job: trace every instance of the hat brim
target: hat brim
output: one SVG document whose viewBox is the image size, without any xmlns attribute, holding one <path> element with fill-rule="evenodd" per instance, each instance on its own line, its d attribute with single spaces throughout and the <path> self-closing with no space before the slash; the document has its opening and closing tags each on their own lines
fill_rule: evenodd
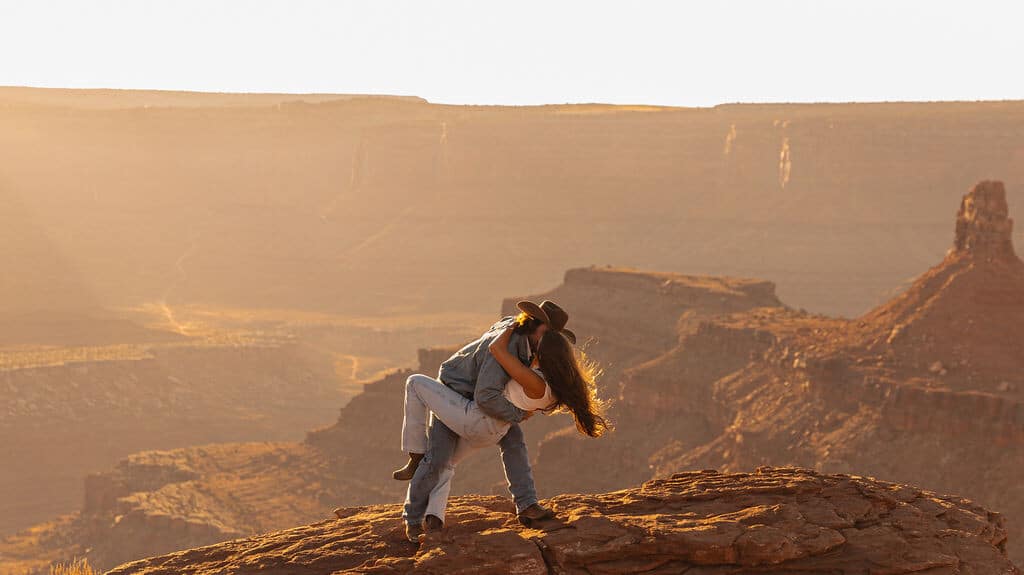
<svg viewBox="0 0 1024 575">
<path fill-rule="evenodd" d="M 560 332 L 574 345 L 577 343 L 577 338 L 575 334 L 570 329 L 563 328 Z"/>
<path fill-rule="evenodd" d="M 551 324 L 550 319 L 546 312 L 537 304 L 528 300 L 523 300 L 516 304 L 518 309 L 550 326 Z"/>
</svg>

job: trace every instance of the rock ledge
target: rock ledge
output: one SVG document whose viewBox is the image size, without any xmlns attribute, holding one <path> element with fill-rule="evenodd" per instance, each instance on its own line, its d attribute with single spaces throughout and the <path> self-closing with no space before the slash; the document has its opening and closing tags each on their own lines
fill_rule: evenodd
<svg viewBox="0 0 1024 575">
<path fill-rule="evenodd" d="M 347 517 L 129 563 L 112 570 L 107 575 L 148 574 L 326 574 L 346 572 L 367 573 L 650 573 L 838 573 L 1019 574 L 1005 553 L 1006 534 L 1001 516 L 962 498 L 859 476 L 820 474 L 809 469 L 763 467 L 752 473 L 721 473 L 711 470 L 679 473 L 668 478 L 649 481 L 636 488 L 596 495 L 561 495 L 547 501 L 558 513 L 558 519 L 530 530 L 514 521 L 507 498 L 470 496 L 452 499 L 446 532 L 425 541 L 419 550 L 403 540 L 399 505 L 384 505 L 350 508 Z"/>
</svg>

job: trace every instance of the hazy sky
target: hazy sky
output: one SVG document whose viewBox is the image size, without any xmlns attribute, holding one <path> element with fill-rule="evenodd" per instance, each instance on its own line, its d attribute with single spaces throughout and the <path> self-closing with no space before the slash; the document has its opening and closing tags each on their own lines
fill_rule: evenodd
<svg viewBox="0 0 1024 575">
<path fill-rule="evenodd" d="M 699 106 L 738 101 L 832 101 L 1024 99 L 1024 3 L 1017 1 L 798 0 L 700 1 L 477 1 L 131 0 L 0 0 L 0 85 L 139 88 L 247 92 L 310 92 L 410 94 L 445 103 L 526 104 L 576 102 L 642 103 Z"/>
</svg>

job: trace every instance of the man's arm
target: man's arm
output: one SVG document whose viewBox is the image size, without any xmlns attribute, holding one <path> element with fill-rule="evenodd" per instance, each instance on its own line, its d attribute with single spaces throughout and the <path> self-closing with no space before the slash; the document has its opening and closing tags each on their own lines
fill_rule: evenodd
<svg viewBox="0 0 1024 575">
<path fill-rule="evenodd" d="M 516 407 L 503 396 L 503 391 L 510 378 L 508 374 L 489 351 L 485 351 L 478 375 L 474 393 L 474 400 L 482 411 L 489 416 L 512 423 L 516 423 L 522 421 L 527 412 Z M 510 343 L 510 347 L 516 343 L 515 337 L 523 337 L 515 335 Z"/>
</svg>

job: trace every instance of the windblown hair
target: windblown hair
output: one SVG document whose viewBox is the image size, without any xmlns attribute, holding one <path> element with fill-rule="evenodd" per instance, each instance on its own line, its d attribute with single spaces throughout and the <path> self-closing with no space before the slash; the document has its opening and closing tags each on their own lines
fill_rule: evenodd
<svg viewBox="0 0 1024 575">
<path fill-rule="evenodd" d="M 596 396 L 596 380 L 600 375 L 601 369 L 581 351 L 577 351 L 568 339 L 559 332 L 549 330 L 542 335 L 537 353 L 539 367 L 556 398 L 556 402 L 552 409 L 572 413 L 578 432 L 593 437 L 599 437 L 613 428 L 604 414 L 606 404 Z"/>
</svg>

